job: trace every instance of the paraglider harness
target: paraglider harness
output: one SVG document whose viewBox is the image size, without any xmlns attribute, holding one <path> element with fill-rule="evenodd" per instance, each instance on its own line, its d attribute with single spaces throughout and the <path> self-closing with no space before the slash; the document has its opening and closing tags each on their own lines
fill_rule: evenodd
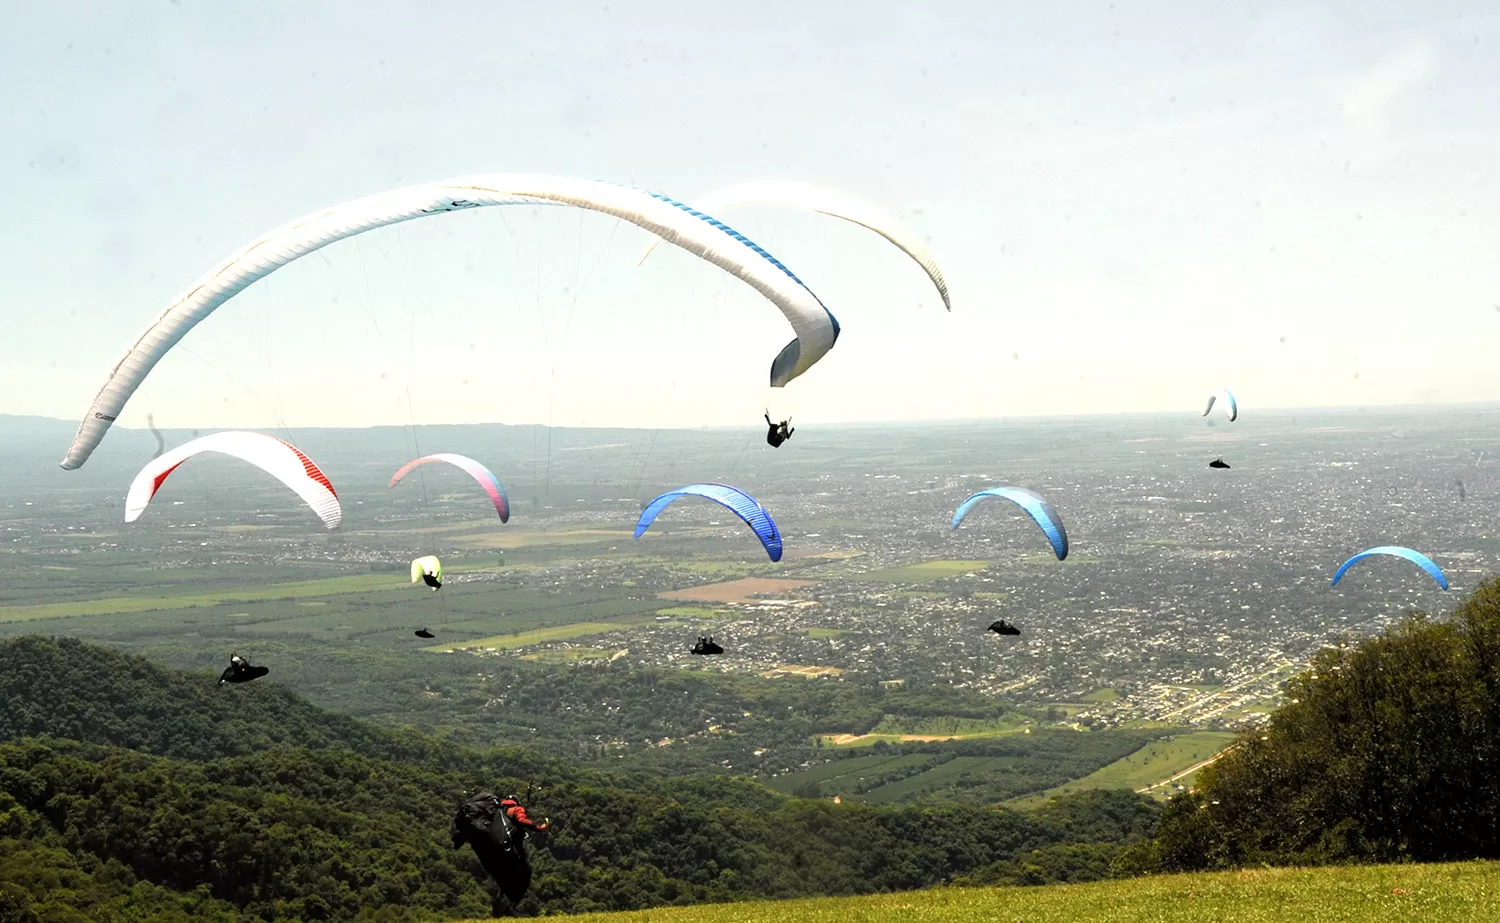
<svg viewBox="0 0 1500 923">
<path fill-rule="evenodd" d="M 528 890 L 532 874 L 531 866 L 524 845 L 528 834 L 544 839 L 548 821 L 536 824 L 528 817 L 525 809 L 514 796 L 501 798 L 490 793 L 479 793 L 463 803 L 454 818 L 451 832 L 453 848 L 458 849 L 466 842 L 471 846 L 484 869 L 495 881 L 501 892 L 513 904 L 519 902 Z"/>
<path fill-rule="evenodd" d="M 716 655 L 724 653 L 723 648 L 715 643 L 710 635 L 709 637 L 700 637 L 690 653 L 696 655 Z"/>
<path fill-rule="evenodd" d="M 259 678 L 269 673 L 269 668 L 252 666 L 247 660 L 236 653 L 231 655 L 230 666 L 224 670 L 219 679 L 219 686 L 228 683 L 243 683 Z"/>
<path fill-rule="evenodd" d="M 775 423 L 770 418 L 767 410 L 764 415 L 769 428 L 766 439 L 767 443 L 773 447 L 778 447 L 792 436 L 796 429 L 790 427 L 790 418 L 779 423 Z"/>
</svg>

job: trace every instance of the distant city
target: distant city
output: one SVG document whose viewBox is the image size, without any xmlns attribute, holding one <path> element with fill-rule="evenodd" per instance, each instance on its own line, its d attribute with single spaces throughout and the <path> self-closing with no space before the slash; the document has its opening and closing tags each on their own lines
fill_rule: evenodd
<svg viewBox="0 0 1500 923">
<path fill-rule="evenodd" d="M 86 472 L 57 472 L 52 428 L 9 440 L 5 465 L 19 475 L 0 487 L 7 571 L 48 586 L 44 600 L 110 597 L 107 579 L 79 588 L 66 568 L 89 565 L 200 572 L 207 588 L 219 574 L 267 573 L 280 583 L 308 575 L 387 573 L 400 590 L 409 557 L 436 552 L 450 565 L 447 588 L 466 615 L 426 607 L 441 646 L 474 654 L 577 665 L 617 662 L 804 678 L 862 676 L 894 684 L 917 676 L 1027 707 L 1060 725 L 1103 727 L 1153 722 L 1228 729 L 1256 722 L 1279 700 L 1281 682 L 1318 648 L 1375 633 L 1413 609 L 1444 612 L 1498 562 L 1494 515 L 1500 504 L 1500 414 L 1488 409 L 1416 408 L 1396 410 L 1244 413 L 1236 424 L 1183 415 L 822 428 L 806 424 L 780 450 L 765 446 L 761 431 L 597 431 L 473 426 L 310 431 L 290 434 L 332 477 L 345 506 L 344 527 L 331 535 L 260 473 L 231 459 L 198 460 L 175 475 L 139 524 L 121 523 L 123 489 L 156 445 L 147 433 L 118 431 Z M 698 480 L 732 482 L 758 497 L 786 536 L 786 558 L 772 565 L 748 529 L 716 504 L 680 501 L 639 541 L 628 534 L 643 503 L 661 490 Z M 388 491 L 383 478 L 419 450 L 460 451 L 486 459 L 510 491 L 515 515 L 506 526 L 461 474 L 432 471 Z M 1005 483 L 1032 488 L 1049 498 L 1068 527 L 1073 553 L 1059 563 L 1034 524 L 1009 503 L 987 503 L 951 532 L 953 509 L 973 491 Z M 1455 588 L 1444 594 L 1419 570 L 1395 559 L 1364 562 L 1334 589 L 1328 579 L 1343 558 L 1384 542 L 1418 547 L 1444 567 Z M 534 642 L 527 639 L 528 613 L 506 599 L 583 598 L 605 592 L 614 608 L 592 620 L 585 604 L 566 619 L 539 618 Z M 11 609 L 0 630 L 111 634 L 109 621 Z M 493 634 L 466 614 L 504 608 L 514 631 Z M 727 649 L 722 658 L 693 657 L 687 648 L 708 633 Z M 984 632 L 999 617 L 1022 629 L 1016 638 Z M 308 603 L 286 604 L 288 617 L 305 618 Z M 4 605 L 35 605 L 16 590 Z M 187 434 L 163 431 L 173 445 Z M 1220 456 L 1232 469 L 1208 468 Z"/>
</svg>

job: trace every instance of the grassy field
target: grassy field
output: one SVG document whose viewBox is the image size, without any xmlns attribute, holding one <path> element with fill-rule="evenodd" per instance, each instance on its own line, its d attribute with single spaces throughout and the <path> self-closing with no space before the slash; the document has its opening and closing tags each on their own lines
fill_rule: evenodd
<svg viewBox="0 0 1500 923">
<path fill-rule="evenodd" d="M 814 586 L 814 582 L 808 581 L 747 577 L 730 581 L 660 593 L 661 598 L 674 600 L 719 603 L 749 602 L 755 597 L 779 597 L 803 587 Z"/>
<path fill-rule="evenodd" d="M 669 616 L 677 618 L 704 619 L 715 618 L 720 610 L 706 607 L 680 606 L 673 606 L 656 610 L 658 616 Z"/>
<path fill-rule="evenodd" d="M 857 736 L 845 734 L 822 736 L 823 745 L 833 747 L 869 747 L 880 741 L 889 742 L 983 738 L 1001 737 L 1024 732 L 1031 722 L 1023 716 L 1016 715 L 1009 719 L 997 721 L 946 716 L 916 719 L 899 719 L 887 716 L 867 734 Z"/>
<path fill-rule="evenodd" d="M 820 627 L 811 627 L 803 630 L 810 639 L 822 639 L 835 638 L 847 634 L 857 634 L 857 630 Z M 663 613 L 669 610 L 662 610 Z"/>
<path fill-rule="evenodd" d="M 634 534 L 629 530 L 578 529 L 563 531 L 532 531 L 510 530 L 499 532 L 490 531 L 452 537 L 454 542 L 470 549 L 493 549 L 508 550 L 550 545 L 578 545 L 611 542 L 629 542 Z"/>
<path fill-rule="evenodd" d="M 1011 771 L 1014 761 L 1009 759 L 980 756 L 957 756 L 925 772 L 878 787 L 862 795 L 862 800 L 877 804 L 895 804 L 924 794 L 932 790 L 967 777 L 982 777 L 991 773 L 1004 775 Z"/>
<path fill-rule="evenodd" d="M 988 566 L 990 562 L 982 561 L 937 560 L 903 567 L 885 568 L 857 575 L 851 575 L 850 579 L 899 583 L 918 583 L 938 580 L 982 569 Z"/>
<path fill-rule="evenodd" d="M 0 607 L 0 622 L 25 621 L 218 606 L 224 604 L 330 596 L 353 593 L 411 590 L 406 582 L 389 574 L 362 574 L 265 586 L 248 586 L 242 589 L 183 595 L 116 597 L 29 605 Z"/>
<path fill-rule="evenodd" d="M 1500 898 L 1500 865 L 1491 861 L 1449 864 L 1256 870 L 1153 877 L 1099 883 L 1028 888 L 950 888 L 846 898 L 726 904 L 568 917 L 577 923 L 923 923 L 1255 923 L 1494 923 Z"/>
<path fill-rule="evenodd" d="M 874 755 L 840 760 L 764 781 L 768 787 L 788 794 L 809 782 L 818 782 L 830 793 L 844 787 L 852 789 L 864 778 L 892 771 L 909 766 L 918 766 L 929 760 L 929 756 L 922 754 L 905 755 Z"/>
<path fill-rule="evenodd" d="M 439 652 L 479 648 L 512 649 L 525 647 L 551 641 L 565 640 L 601 634 L 632 627 L 632 623 L 582 622 L 510 634 L 493 636 L 454 643 L 424 647 L 424 650 Z"/>
<path fill-rule="evenodd" d="M 103 565 L 45 560 L 0 588 L 0 638 L 22 633 L 61 634 L 133 644 L 153 644 L 163 638 L 201 647 L 259 645 L 295 638 L 300 644 L 361 642 L 396 650 L 414 649 L 412 630 L 425 626 L 437 633 L 437 644 L 465 647 L 478 640 L 501 639 L 495 646 L 525 646 L 643 625 L 655 611 L 671 604 L 651 595 L 637 596 L 625 585 L 573 591 L 527 587 L 518 567 L 484 567 L 485 577 L 455 576 L 438 595 L 410 584 L 405 564 L 374 572 L 321 565 L 208 564 L 164 567 L 147 557 Z M 479 570 L 459 560 L 448 567 L 457 574 Z"/>
<path fill-rule="evenodd" d="M 1237 735 L 1227 732 L 1205 731 L 1177 735 L 1159 740 L 1086 776 L 1050 790 L 1025 797 L 1011 803 L 1024 806 L 1041 802 L 1053 796 L 1069 792 L 1097 788 L 1126 788 L 1140 790 L 1158 783 L 1211 757 L 1233 742 Z M 1163 796 L 1171 793 L 1171 786 L 1163 786 L 1159 791 Z M 1191 780 L 1186 777 L 1180 781 L 1186 784 Z"/>
</svg>

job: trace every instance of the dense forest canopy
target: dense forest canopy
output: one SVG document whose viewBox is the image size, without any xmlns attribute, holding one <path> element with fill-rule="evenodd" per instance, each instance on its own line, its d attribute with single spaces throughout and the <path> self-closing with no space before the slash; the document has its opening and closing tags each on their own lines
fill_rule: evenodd
<svg viewBox="0 0 1500 923">
<path fill-rule="evenodd" d="M 1128 793 L 1087 793 L 1026 813 L 1002 808 L 878 807 L 791 798 L 732 776 L 703 774 L 674 778 L 582 768 L 517 749 L 478 751 L 329 714 L 270 684 L 221 695 L 204 679 L 76 641 L 23 638 L 0 645 L 0 691 L 12 705 L 0 732 L 0 848 L 7 857 L 0 895 L 13 919 L 65 919 L 69 911 L 115 919 L 351 919 L 378 908 L 382 919 L 477 916 L 489 911 L 484 875 L 469 851 L 449 848 L 447 824 L 464 792 L 535 787 L 535 808 L 554 821 L 550 843 L 535 854 L 536 878 L 523 912 L 621 909 L 678 903 L 924 888 L 970 874 L 978 881 L 1098 878 L 1120 844 L 1145 837 L 1158 815 L 1153 802 Z"/>
</svg>

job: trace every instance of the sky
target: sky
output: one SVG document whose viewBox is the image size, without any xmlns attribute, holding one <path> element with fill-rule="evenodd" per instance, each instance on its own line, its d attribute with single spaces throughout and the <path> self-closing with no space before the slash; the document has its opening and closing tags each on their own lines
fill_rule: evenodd
<svg viewBox="0 0 1500 923">
<path fill-rule="evenodd" d="M 1500 401 L 1493 346 L 1500 340 L 1500 8 L 1482 2 L 1293 4 L 931 2 L 583 3 L 160 0 L 132 4 L 60 1 L 0 5 L 0 323 L 0 412 L 80 419 L 114 362 L 172 299 L 239 245 L 299 215 L 402 185 L 483 172 L 540 172 L 634 184 L 687 201 L 725 184 L 769 176 L 817 183 L 881 206 L 927 243 L 949 281 L 954 309 L 946 315 L 921 270 L 877 235 L 836 219 L 779 208 L 743 207 L 718 215 L 791 266 L 841 321 L 835 350 L 784 390 L 766 388 L 767 368 L 791 333 L 778 310 L 741 281 L 672 247 L 635 266 L 650 236 L 624 221 L 570 209 L 492 208 L 422 219 L 336 244 L 285 267 L 220 307 L 160 363 L 120 417 L 120 425 L 203 428 L 489 422 L 641 427 L 746 425 L 767 409 L 801 423 L 1199 410 L 1210 390 L 1231 387 L 1242 409 Z"/>
</svg>

